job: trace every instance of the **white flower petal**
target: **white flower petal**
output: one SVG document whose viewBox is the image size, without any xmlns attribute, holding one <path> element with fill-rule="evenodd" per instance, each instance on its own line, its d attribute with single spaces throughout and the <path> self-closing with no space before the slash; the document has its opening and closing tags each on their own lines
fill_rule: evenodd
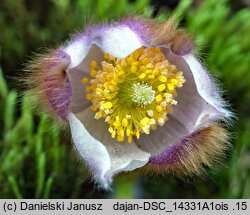
<svg viewBox="0 0 250 215">
<path fill-rule="evenodd" d="M 87 163 L 90 167 L 94 173 L 96 179 L 104 188 L 108 188 L 108 187 L 111 182 L 114 175 L 119 173 L 123 171 L 130 171 L 136 169 L 145 165 L 149 161 L 150 154 L 138 148 L 134 142 L 129 144 L 127 143 L 122 143 L 118 142 L 110 137 L 110 133 L 108 131 L 107 124 L 101 119 L 98 120 L 94 119 L 94 113 L 89 107 L 83 111 L 75 115 L 72 113 L 70 114 L 69 119 L 72 135 L 73 140 L 80 155 Z"/>
<path fill-rule="evenodd" d="M 187 122 L 192 122 L 192 124 L 197 126 L 201 123 L 208 121 L 219 119 L 226 119 L 232 117 L 232 113 L 225 108 L 226 104 L 220 96 L 219 90 L 211 77 L 201 64 L 197 61 L 193 55 L 189 54 L 182 57 L 176 56 L 170 52 L 166 52 L 166 57 L 169 61 L 177 66 L 183 73 L 186 79 L 186 83 L 184 83 L 184 87 L 177 91 L 178 94 L 177 99 L 179 103 L 174 109 L 176 114 L 175 114 L 177 119 L 179 118 L 186 123 Z M 185 115 L 193 116 L 193 120 L 186 120 Z M 189 126 L 189 130 L 193 131 L 192 127 Z"/>
<path fill-rule="evenodd" d="M 87 40 L 87 38 L 88 37 L 84 36 L 80 38 L 76 38 L 66 46 L 62 48 L 64 52 L 65 52 L 69 55 L 71 60 L 70 64 L 68 68 L 73 68 L 80 64 L 80 63 L 86 56 L 88 52 L 90 45 Z"/>
<path fill-rule="evenodd" d="M 91 40 L 104 51 L 118 58 L 123 58 L 142 46 L 142 45 L 137 35 L 128 27 L 124 25 L 120 25 L 120 26 L 105 27 L 93 32 Z"/>
<path fill-rule="evenodd" d="M 93 172 L 96 179 L 102 184 L 104 188 L 108 187 L 111 181 L 111 177 L 107 177 L 106 173 L 110 170 L 111 166 L 111 162 L 110 157 L 107 151 L 107 150 L 102 143 L 101 143 L 89 134 L 89 133 L 84 126 L 76 116 L 72 113 L 70 113 L 69 116 L 69 122 L 71 130 L 73 141 L 79 154 L 87 163 Z"/>
<path fill-rule="evenodd" d="M 91 46 L 95 44 L 103 51 L 108 53 L 118 58 L 123 58 L 142 46 L 142 45 L 138 37 L 128 26 L 124 25 L 120 25 L 116 24 L 116 25 L 109 26 L 97 27 L 88 31 L 84 34 L 80 36 L 73 38 L 72 42 L 69 42 L 64 48 L 63 46 L 63 51 L 67 53 L 71 58 L 71 62 L 69 66 L 69 69 L 76 67 L 85 59 Z M 92 60 L 96 60 L 95 58 Z"/>
<path fill-rule="evenodd" d="M 82 79 L 85 77 L 89 78 L 91 76 L 87 73 L 82 73 L 84 72 L 78 69 L 73 69 L 72 71 L 68 73 L 68 77 L 71 85 L 72 93 L 71 102 L 69 108 L 69 112 L 77 113 L 78 112 L 83 110 L 89 106 L 91 105 L 90 101 L 86 99 L 86 89 L 87 85 L 82 83 Z"/>
<path fill-rule="evenodd" d="M 153 156 L 157 155 L 176 142 L 179 138 L 183 137 L 188 134 L 189 134 L 189 132 L 185 127 L 183 122 L 181 122 L 169 115 L 169 120 L 162 126 L 158 126 L 156 130 L 151 130 L 149 135 L 145 134 L 142 134 L 139 140 L 136 140 L 141 149 L 147 151 Z"/>
<path fill-rule="evenodd" d="M 224 108 L 225 104 L 218 93 L 218 90 L 215 84 L 211 78 L 203 68 L 201 64 L 191 55 L 187 55 L 183 57 L 179 57 L 166 50 L 165 51 L 165 56 L 172 64 L 176 65 L 179 70 L 183 71 L 183 74 L 186 80 L 183 87 L 177 90 L 177 95 L 176 99 L 179 103 L 175 106 L 173 106 L 173 113 L 169 114 L 169 119 L 163 127 L 158 126 L 156 131 L 151 131 L 149 135 L 142 135 L 140 139 L 137 141 L 141 148 L 149 152 L 153 155 L 157 155 L 173 144 L 174 144 L 180 139 L 194 132 L 203 126 L 205 126 L 215 120 L 227 118 L 231 116 L 231 112 Z"/>
<path fill-rule="evenodd" d="M 192 74 L 188 66 L 185 62 L 182 57 L 179 57 L 166 50 L 165 54 L 167 60 L 169 60 L 172 64 L 176 65 L 179 70 L 183 71 L 183 74 L 186 80 L 182 88 L 177 89 L 177 95 L 176 99 L 178 103 L 176 106 L 173 106 L 173 112 L 168 115 L 169 119 L 164 126 L 158 126 L 155 131 L 151 131 L 149 135 L 142 135 L 140 139 L 136 142 L 145 150 L 149 152 L 154 155 L 156 155 L 163 151 L 168 147 L 173 144 L 181 138 L 193 132 L 195 126 L 199 117 L 207 105 L 207 103 L 199 94 L 196 88 L 194 79 Z"/>
<path fill-rule="evenodd" d="M 207 102 L 217 110 L 220 112 L 222 117 L 226 118 L 230 118 L 232 117 L 232 113 L 228 110 L 225 108 L 226 104 L 221 98 L 220 94 L 218 93 L 220 92 L 218 88 L 214 82 L 212 78 L 202 65 L 192 54 L 190 54 L 183 56 L 184 61 L 185 60 L 189 67 L 193 75 L 197 89 L 198 92 L 201 96 Z"/>
<path fill-rule="evenodd" d="M 123 171 L 131 171 L 135 169 L 139 168 L 143 166 L 148 162 L 150 155 L 150 154 L 141 150 L 137 147 L 135 143 L 129 143 L 131 144 L 117 142 L 114 140 L 112 140 L 108 142 L 107 147 L 108 152 L 110 153 L 112 165 L 111 163 L 111 174 L 115 174 L 120 172 Z M 112 138 L 107 138 L 110 139 Z"/>
</svg>

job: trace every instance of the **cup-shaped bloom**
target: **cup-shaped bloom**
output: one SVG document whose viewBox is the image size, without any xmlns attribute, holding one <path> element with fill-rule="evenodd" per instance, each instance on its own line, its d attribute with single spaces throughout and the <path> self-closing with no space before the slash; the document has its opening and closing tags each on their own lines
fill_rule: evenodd
<svg viewBox="0 0 250 215">
<path fill-rule="evenodd" d="M 143 167 L 148 170 L 163 174 L 167 173 L 186 176 L 201 174 L 204 170 L 204 166 L 213 166 L 221 157 L 228 146 L 228 133 L 222 125 L 229 121 L 232 115 L 220 95 L 219 90 L 215 83 L 204 67 L 195 56 L 191 39 L 174 25 L 170 19 L 165 24 L 137 17 L 125 19 L 111 24 L 88 27 L 85 32 L 75 36 L 64 45 L 39 58 L 31 65 L 31 70 L 35 71 L 31 77 L 34 83 L 36 94 L 55 116 L 69 123 L 74 145 L 81 158 L 85 161 L 93 174 L 93 178 L 104 188 L 108 188 L 112 181 L 113 176 L 124 171 L 131 171 Z"/>
</svg>

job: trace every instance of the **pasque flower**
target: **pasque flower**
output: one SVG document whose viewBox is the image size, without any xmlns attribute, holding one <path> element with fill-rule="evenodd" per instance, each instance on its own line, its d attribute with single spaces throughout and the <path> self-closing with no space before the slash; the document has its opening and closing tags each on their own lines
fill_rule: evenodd
<svg viewBox="0 0 250 215">
<path fill-rule="evenodd" d="M 160 23 L 139 17 L 132 17 L 116 22 L 99 26 L 90 26 L 82 33 L 75 36 L 64 45 L 36 59 L 30 67 L 32 72 L 28 81 L 33 83 L 33 91 L 43 105 L 56 117 L 69 123 L 74 145 L 81 158 L 85 161 L 93 174 L 93 178 L 104 188 L 109 188 L 112 181 L 113 176 L 121 172 L 131 171 L 140 168 L 162 174 L 173 174 L 179 176 L 189 176 L 202 174 L 205 166 L 211 167 L 219 161 L 228 146 L 228 133 L 224 127 L 232 115 L 226 104 L 222 99 L 215 83 L 204 67 L 195 56 L 192 42 L 189 36 L 177 28 L 171 19 L 164 23 Z"/>
</svg>

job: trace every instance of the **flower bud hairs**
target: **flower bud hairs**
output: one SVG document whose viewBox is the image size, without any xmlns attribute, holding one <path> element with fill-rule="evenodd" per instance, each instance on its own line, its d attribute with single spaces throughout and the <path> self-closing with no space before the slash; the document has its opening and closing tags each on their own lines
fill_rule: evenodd
<svg viewBox="0 0 250 215">
<path fill-rule="evenodd" d="M 27 81 L 32 87 L 33 94 L 37 97 L 40 104 L 45 110 L 56 118 L 69 124 L 74 145 L 79 155 L 89 167 L 96 182 L 105 189 L 110 188 L 114 175 L 140 168 L 159 174 L 171 174 L 182 177 L 187 177 L 203 174 L 205 166 L 212 167 L 220 161 L 229 146 L 229 136 L 225 127 L 232 117 L 232 113 L 227 109 L 228 105 L 222 99 L 216 85 L 204 67 L 195 57 L 193 44 L 189 36 L 177 28 L 172 19 L 162 23 L 140 17 L 131 17 L 110 24 L 86 28 L 85 32 L 77 35 L 59 48 L 37 58 L 29 67 L 31 74 Z"/>
</svg>

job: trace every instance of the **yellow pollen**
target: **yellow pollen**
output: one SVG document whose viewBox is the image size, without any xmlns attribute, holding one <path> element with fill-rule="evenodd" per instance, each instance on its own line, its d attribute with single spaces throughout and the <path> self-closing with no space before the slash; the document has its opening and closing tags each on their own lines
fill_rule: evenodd
<svg viewBox="0 0 250 215">
<path fill-rule="evenodd" d="M 82 79 L 82 83 L 85 84 L 89 82 L 89 79 L 85 77 Z"/>
<path fill-rule="evenodd" d="M 93 95 L 91 94 L 87 94 L 86 96 L 87 100 L 92 100 L 93 99 Z"/>
<path fill-rule="evenodd" d="M 142 47 L 123 59 L 119 59 L 106 53 L 103 54 L 103 62 L 98 62 L 94 60 L 90 63 L 90 80 L 86 77 L 82 77 L 82 84 L 86 85 L 86 98 L 92 102 L 91 108 L 95 112 L 95 119 L 104 118 L 105 122 L 109 125 L 108 131 L 112 138 L 116 138 L 118 141 L 131 143 L 134 138 L 139 139 L 142 133 L 149 135 L 151 130 L 155 130 L 159 126 L 163 126 L 168 119 L 167 115 L 173 112 L 172 106 L 177 105 L 176 97 L 177 93 L 176 89 L 182 87 L 185 80 L 182 73 L 175 65 L 171 64 L 166 60 L 164 55 L 160 48 L 155 48 L 151 47 L 147 48 Z"/>
<path fill-rule="evenodd" d="M 123 118 L 122 123 L 123 126 L 126 127 L 128 126 L 128 120 L 125 118 Z"/>
<path fill-rule="evenodd" d="M 137 71 L 137 67 L 136 66 L 132 66 L 131 68 L 131 72 L 136 72 Z"/>
<path fill-rule="evenodd" d="M 106 109 L 110 109 L 112 107 L 112 103 L 111 102 L 107 102 L 103 104 L 103 108 Z"/>
<path fill-rule="evenodd" d="M 150 62 L 149 58 L 146 57 L 142 59 L 141 63 L 145 65 L 149 63 Z"/>
<path fill-rule="evenodd" d="M 159 70 L 158 69 L 154 69 L 152 72 L 153 75 L 157 76 L 159 74 Z"/>
<path fill-rule="evenodd" d="M 141 73 L 138 78 L 140 79 L 144 79 L 146 76 L 146 74 L 145 73 Z"/>
<path fill-rule="evenodd" d="M 172 84 L 168 84 L 167 86 L 170 91 L 174 90 L 174 85 Z"/>
<path fill-rule="evenodd" d="M 179 86 L 179 81 L 175 79 L 171 79 L 171 82 L 172 84 L 177 86 L 178 84 Z"/>
<path fill-rule="evenodd" d="M 140 121 L 141 126 L 142 125 L 143 126 L 147 125 L 150 119 L 148 117 L 146 117 L 144 118 Z"/>
<path fill-rule="evenodd" d="M 93 60 L 90 65 L 92 67 L 90 68 L 95 68 L 97 66 L 97 62 Z"/>
<path fill-rule="evenodd" d="M 153 110 L 149 110 L 148 109 L 147 114 L 149 117 L 153 117 L 154 113 Z"/>
<path fill-rule="evenodd" d="M 177 101 L 173 100 L 171 102 L 172 105 L 177 105 Z"/>
<path fill-rule="evenodd" d="M 163 126 L 165 122 L 166 121 L 162 118 L 159 118 L 158 120 L 158 124 L 161 126 Z"/>
<path fill-rule="evenodd" d="M 164 84 L 167 80 L 166 76 L 162 75 L 159 76 L 159 81 L 162 82 L 164 82 Z"/>
<path fill-rule="evenodd" d="M 166 86 L 165 84 L 161 84 L 159 85 L 158 86 L 158 90 L 161 92 L 165 90 Z"/>
<path fill-rule="evenodd" d="M 155 99 L 157 102 L 161 102 L 162 100 L 162 95 L 160 94 L 158 94 Z"/>
<path fill-rule="evenodd" d="M 130 136 L 131 132 L 131 131 L 128 127 L 126 130 L 126 135 L 129 136 Z"/>
<path fill-rule="evenodd" d="M 160 112 L 164 109 L 159 105 L 157 105 L 156 108 L 157 112 Z"/>
<path fill-rule="evenodd" d="M 131 143 L 132 141 L 132 135 L 127 135 L 128 137 L 128 143 Z"/>
<path fill-rule="evenodd" d="M 149 74 L 148 79 L 154 79 L 156 77 L 154 75 L 150 75 Z"/>
<path fill-rule="evenodd" d="M 98 73 L 94 70 L 91 70 L 90 74 L 92 78 L 93 76 L 93 79 L 96 75 Z"/>
</svg>

